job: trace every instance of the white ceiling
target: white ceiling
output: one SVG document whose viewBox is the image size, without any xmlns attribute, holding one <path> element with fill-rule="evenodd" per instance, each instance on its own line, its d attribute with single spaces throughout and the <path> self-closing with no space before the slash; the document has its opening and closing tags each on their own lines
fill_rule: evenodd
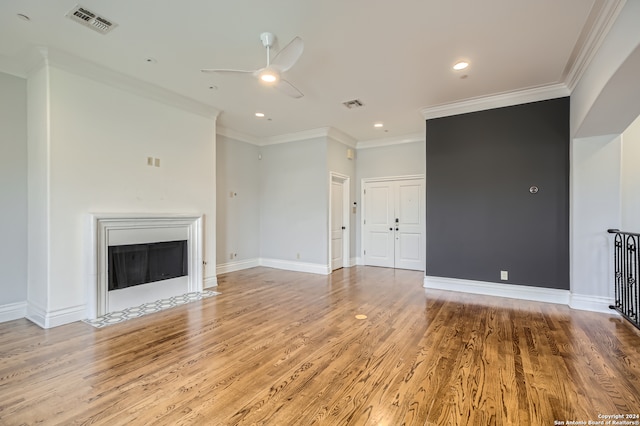
<svg viewBox="0 0 640 426">
<path fill-rule="evenodd" d="M 79 4 L 117 23 L 118 27 L 105 36 L 67 19 L 64 15 L 77 4 L 76 0 L 1 0 L 0 5 L 0 70 L 25 76 L 23 57 L 37 45 L 62 51 L 220 109 L 218 125 L 257 139 L 328 127 L 340 130 L 358 141 L 395 138 L 424 132 L 422 109 L 526 89 L 561 85 L 569 87 L 595 40 L 593 33 L 602 30 L 602 17 L 616 0 L 332 0 L 314 1 L 292 0 L 181 0 L 82 0 Z M 264 31 L 276 33 L 276 51 L 297 35 L 303 39 L 306 48 L 299 62 L 284 76 L 306 95 L 300 99 L 289 98 L 270 87 L 264 87 L 248 75 L 201 74 L 201 68 L 227 68 L 254 69 L 264 66 L 266 54 L 258 36 Z M 463 58 L 472 64 L 466 71 L 452 71 L 452 64 Z M 358 98 L 366 105 L 349 111 L 341 102 Z M 382 130 L 372 127 L 378 120 L 386 125 Z M 262 120 L 253 115 L 257 110 L 267 114 Z M 30 22 L 17 18 L 19 13 L 29 16 Z"/>
</svg>

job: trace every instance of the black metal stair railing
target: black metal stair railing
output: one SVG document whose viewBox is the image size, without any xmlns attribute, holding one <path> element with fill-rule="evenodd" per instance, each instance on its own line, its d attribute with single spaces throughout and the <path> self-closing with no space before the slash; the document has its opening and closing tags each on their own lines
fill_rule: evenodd
<svg viewBox="0 0 640 426">
<path fill-rule="evenodd" d="M 614 309 L 635 326 L 640 329 L 640 294 L 638 278 L 639 278 L 640 254 L 640 234 L 636 233 L 624 232 L 617 229 L 609 229 L 608 232 L 614 234 L 614 252 L 615 304 L 609 307 Z"/>
</svg>

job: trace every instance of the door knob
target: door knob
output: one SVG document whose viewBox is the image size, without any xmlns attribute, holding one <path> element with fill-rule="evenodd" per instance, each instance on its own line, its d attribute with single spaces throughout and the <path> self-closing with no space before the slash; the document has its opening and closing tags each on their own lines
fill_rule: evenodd
<svg viewBox="0 0 640 426">
<path fill-rule="evenodd" d="M 391 231 L 393 231 L 393 228 L 391 227 L 388 229 Z"/>
<path fill-rule="evenodd" d="M 342 230 L 346 230 L 346 227 L 344 226 L 342 226 Z"/>
</svg>

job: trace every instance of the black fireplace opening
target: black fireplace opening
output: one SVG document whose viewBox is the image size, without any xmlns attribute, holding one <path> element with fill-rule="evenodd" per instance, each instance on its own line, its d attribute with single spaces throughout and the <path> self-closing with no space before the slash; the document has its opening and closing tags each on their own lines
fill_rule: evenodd
<svg viewBox="0 0 640 426">
<path fill-rule="evenodd" d="M 188 275 L 188 253 L 187 240 L 175 241 L 113 246 L 108 246 L 108 291 L 164 280 L 175 278 Z"/>
</svg>

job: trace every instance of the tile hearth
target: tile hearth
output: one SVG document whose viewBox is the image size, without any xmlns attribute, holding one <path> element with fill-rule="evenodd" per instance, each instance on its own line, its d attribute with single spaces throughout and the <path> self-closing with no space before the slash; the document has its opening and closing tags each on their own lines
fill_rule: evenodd
<svg viewBox="0 0 640 426">
<path fill-rule="evenodd" d="M 221 294 L 222 293 L 208 290 L 204 290 L 201 292 L 192 292 L 182 295 L 160 300 L 134 307 L 129 308 L 119 311 L 111 312 L 92 320 L 88 319 L 83 321 L 97 328 L 101 328 L 106 326 L 116 324 L 131 319 L 157 312 L 191 302 Z"/>
</svg>

